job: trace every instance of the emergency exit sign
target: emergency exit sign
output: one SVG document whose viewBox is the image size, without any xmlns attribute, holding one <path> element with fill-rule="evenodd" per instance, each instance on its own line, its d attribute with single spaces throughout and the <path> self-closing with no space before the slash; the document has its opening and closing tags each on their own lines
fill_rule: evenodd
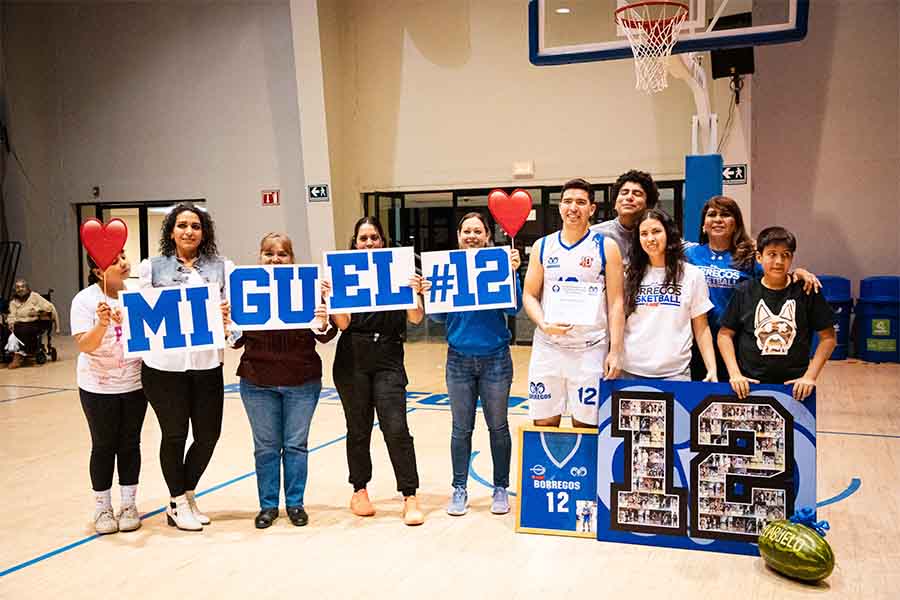
<svg viewBox="0 0 900 600">
<path fill-rule="evenodd" d="M 280 190 L 262 190 L 262 206 L 275 206 L 280 205 Z"/>
</svg>

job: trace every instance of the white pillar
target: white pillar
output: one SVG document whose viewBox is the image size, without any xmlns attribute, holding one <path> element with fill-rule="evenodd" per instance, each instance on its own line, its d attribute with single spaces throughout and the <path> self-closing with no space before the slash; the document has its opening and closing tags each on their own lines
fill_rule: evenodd
<svg viewBox="0 0 900 600">
<path fill-rule="evenodd" d="M 332 207 L 333 197 L 327 202 L 309 202 L 306 186 L 326 184 L 332 194 L 324 93 L 324 88 L 317 0 L 291 0 L 290 7 L 300 126 L 302 179 L 302 202 L 306 209 L 305 231 L 301 232 L 308 243 L 308 260 L 315 263 L 321 262 L 322 252 L 335 249 L 334 223 Z"/>
</svg>

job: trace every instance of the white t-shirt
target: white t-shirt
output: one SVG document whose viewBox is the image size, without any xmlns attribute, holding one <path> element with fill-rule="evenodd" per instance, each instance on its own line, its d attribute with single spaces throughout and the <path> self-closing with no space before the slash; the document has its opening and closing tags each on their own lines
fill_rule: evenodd
<svg viewBox="0 0 900 600">
<path fill-rule="evenodd" d="M 154 369 L 173 372 L 183 372 L 189 370 L 209 370 L 217 367 L 224 362 L 224 354 L 222 350 L 211 349 L 207 350 L 174 350 L 163 352 L 152 352 L 144 356 L 143 361 L 148 366 Z M 139 266 L 140 287 L 152 287 L 152 269 L 150 259 L 144 259 Z M 187 285 L 205 285 L 206 283 L 196 269 L 191 269 L 188 276 Z M 226 274 L 233 263 L 226 260 L 225 270 Z"/>
<path fill-rule="evenodd" d="M 665 378 L 683 374 L 689 368 L 693 336 L 691 320 L 707 312 L 713 308 L 708 289 L 703 273 L 695 266 L 685 263 L 683 276 L 679 284 L 664 286 L 665 267 L 650 267 L 642 280 L 636 303 L 636 310 L 626 320 L 624 339 L 624 370 L 642 377 Z"/>
<path fill-rule="evenodd" d="M 125 393 L 141 389 L 141 358 L 124 359 L 124 342 L 121 325 L 111 321 L 98 348 L 91 353 L 79 353 L 77 365 L 77 383 L 80 388 L 88 392 L 99 394 L 114 394 Z M 104 301 L 114 310 L 120 307 L 119 300 L 105 297 L 99 285 L 94 284 L 76 294 L 71 303 L 70 322 L 73 335 L 85 333 L 91 330 L 97 323 L 96 309 L 99 302 Z"/>
</svg>

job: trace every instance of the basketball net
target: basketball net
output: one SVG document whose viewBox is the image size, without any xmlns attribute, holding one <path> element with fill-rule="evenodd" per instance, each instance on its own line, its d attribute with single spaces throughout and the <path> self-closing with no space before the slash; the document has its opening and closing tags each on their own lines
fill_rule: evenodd
<svg viewBox="0 0 900 600">
<path fill-rule="evenodd" d="M 688 6 L 679 2 L 659 1 L 644 1 L 626 5 L 616 10 L 615 15 L 617 25 L 623 29 L 633 50 L 636 78 L 636 88 L 649 94 L 661 91 L 667 87 L 667 65 L 669 57 L 681 31 L 681 27 L 688 15 Z"/>
</svg>

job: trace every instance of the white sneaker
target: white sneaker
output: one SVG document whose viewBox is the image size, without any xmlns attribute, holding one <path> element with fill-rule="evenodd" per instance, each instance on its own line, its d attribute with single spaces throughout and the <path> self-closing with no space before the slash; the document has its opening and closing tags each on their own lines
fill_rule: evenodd
<svg viewBox="0 0 900 600">
<path fill-rule="evenodd" d="M 94 520 L 95 530 L 97 534 L 102 535 L 115 533 L 119 531 L 119 526 L 113 512 L 113 508 L 108 508 L 95 513 Z"/>
<path fill-rule="evenodd" d="M 203 525 L 209 525 L 211 521 L 208 516 L 200 512 L 195 499 L 195 492 L 192 490 L 185 492 L 185 496 L 195 519 Z"/>
<path fill-rule="evenodd" d="M 201 531 L 203 527 L 193 514 L 185 496 L 183 495 L 172 500 L 166 510 L 168 525 L 177 527 L 179 529 L 189 531 Z"/>
<path fill-rule="evenodd" d="M 141 527 L 140 513 L 134 504 L 122 507 L 117 515 L 119 531 L 125 532 L 137 530 Z"/>
</svg>

